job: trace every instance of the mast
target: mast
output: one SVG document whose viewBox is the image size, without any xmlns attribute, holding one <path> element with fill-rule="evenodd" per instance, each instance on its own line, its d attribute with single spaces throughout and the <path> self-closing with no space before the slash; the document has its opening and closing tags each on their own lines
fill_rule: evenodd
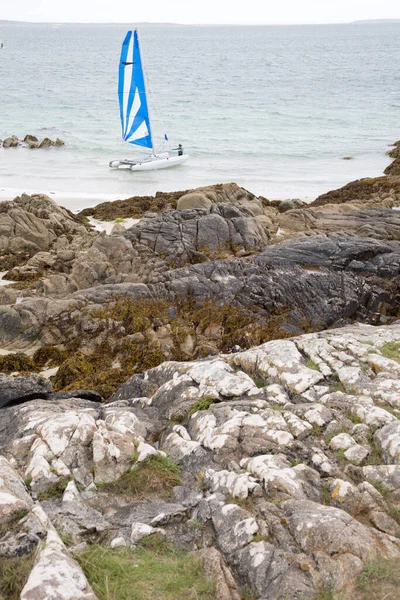
<svg viewBox="0 0 400 600">
<path fill-rule="evenodd" d="M 136 27 L 135 31 L 137 35 L 139 51 L 141 56 L 142 62 L 143 79 L 144 85 L 145 95 L 147 99 L 148 118 L 149 124 L 149 133 L 151 137 L 152 145 L 152 153 L 155 157 L 154 137 L 153 139 L 151 124 L 151 112 L 149 102 L 149 97 L 147 85 L 147 79 L 146 70 L 144 66 L 143 52 L 142 51 L 140 42 L 139 31 Z"/>
</svg>

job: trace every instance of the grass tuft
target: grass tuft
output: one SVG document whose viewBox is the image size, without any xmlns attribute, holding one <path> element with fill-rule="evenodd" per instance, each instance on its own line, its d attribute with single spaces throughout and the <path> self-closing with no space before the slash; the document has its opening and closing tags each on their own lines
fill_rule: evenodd
<svg viewBox="0 0 400 600">
<path fill-rule="evenodd" d="M 6 521 L 0 522 L 0 539 L 8 532 L 16 529 L 18 522 L 22 519 L 27 515 L 29 511 L 22 509 L 12 514 L 10 518 Z M 1 595 L 0 598 L 1 600 Z"/>
<path fill-rule="evenodd" d="M 262 377 L 258 376 L 253 376 L 252 378 L 256 387 L 260 389 L 264 388 L 266 386 L 266 382 L 265 381 Z"/>
<path fill-rule="evenodd" d="M 61 498 L 70 480 L 66 479 L 61 479 L 49 488 L 41 492 L 39 492 L 37 496 L 39 501 L 57 499 Z"/>
<path fill-rule="evenodd" d="M 389 497 L 390 493 L 390 491 L 388 487 L 382 482 L 376 481 L 372 482 L 371 482 L 373 486 L 382 496 L 385 500 Z"/>
<path fill-rule="evenodd" d="M 258 598 L 258 596 L 247 586 L 246 586 L 242 589 L 241 596 L 241 600 L 257 600 Z"/>
<path fill-rule="evenodd" d="M 164 497 L 168 497 L 173 488 L 181 483 L 180 471 L 178 467 L 169 457 L 151 456 L 142 462 L 137 464 L 129 471 L 123 474 L 117 481 L 110 483 L 100 484 L 102 489 L 126 494 L 139 498 L 144 498 L 155 495 Z"/>
<path fill-rule="evenodd" d="M 30 573 L 33 567 L 35 553 L 33 552 L 16 558 L 10 558 L 0 557 L 0 598 L 3 600 L 19 600 L 21 592 L 27 581 Z"/>
<path fill-rule="evenodd" d="M 122 548 L 112 550 L 95 545 L 75 557 L 83 569 L 88 580 L 100 600 L 214 600 L 215 594 L 213 583 L 207 579 L 203 572 L 199 559 L 187 553 L 166 546 L 155 550 L 148 546 L 155 536 L 150 536 L 149 541 L 141 545 L 134 551 Z"/>
<path fill-rule="evenodd" d="M 367 565 L 358 580 L 358 594 L 355 600 L 398 600 L 400 597 L 399 586 L 400 588 L 400 558 L 389 559 L 379 558 Z"/>
<path fill-rule="evenodd" d="M 209 396 L 198 399 L 192 407 L 188 412 L 185 420 L 189 420 L 196 412 L 206 410 L 214 403 L 215 399 L 212 396 Z"/>
<path fill-rule="evenodd" d="M 319 368 L 317 364 L 313 359 L 309 358 L 306 361 L 306 366 L 311 369 L 319 371 Z"/>
<path fill-rule="evenodd" d="M 228 493 L 227 495 L 226 493 L 226 499 L 227 503 L 234 504 L 236 504 L 251 513 L 255 512 L 254 500 L 252 497 L 248 497 L 244 499 L 236 497 Z"/>
<path fill-rule="evenodd" d="M 400 362 L 400 341 L 391 341 L 393 342 L 388 342 L 381 347 L 380 350 L 383 356 L 390 359 Z"/>
</svg>

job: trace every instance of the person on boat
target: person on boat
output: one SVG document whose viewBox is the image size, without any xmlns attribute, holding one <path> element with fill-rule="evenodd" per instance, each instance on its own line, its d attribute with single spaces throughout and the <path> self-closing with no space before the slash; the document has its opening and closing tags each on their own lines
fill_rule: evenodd
<svg viewBox="0 0 400 600">
<path fill-rule="evenodd" d="M 178 156 L 182 156 L 184 154 L 184 150 L 182 146 L 182 144 L 179 144 L 177 148 L 175 148 L 171 149 L 178 152 Z"/>
</svg>

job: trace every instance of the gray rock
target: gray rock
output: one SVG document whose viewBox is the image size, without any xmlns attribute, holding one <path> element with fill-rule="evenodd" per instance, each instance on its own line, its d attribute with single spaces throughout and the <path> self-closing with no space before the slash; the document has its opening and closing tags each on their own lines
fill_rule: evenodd
<svg viewBox="0 0 400 600">
<path fill-rule="evenodd" d="M 400 465 L 400 421 L 397 420 L 386 425 L 381 429 L 376 432 L 374 438 L 376 443 L 382 454 L 385 463 L 389 465 Z"/>
<path fill-rule="evenodd" d="M 211 506 L 213 524 L 217 539 L 218 545 L 224 554 L 231 555 L 247 545 L 259 531 L 259 527 L 255 518 L 247 511 L 235 504 L 230 504 L 220 505 Z"/>
<path fill-rule="evenodd" d="M 53 246 L 60 243 L 64 235 L 70 237 L 74 235 L 89 237 L 89 233 L 84 224 L 71 213 L 58 205 L 49 197 L 40 194 L 29 196 L 23 193 L 21 197 L 17 197 L 12 201 L 1 203 L 0 212 L 0 250 L 1 256 L 0 267 L 9 268 L 21 263 L 40 251 L 47 251 Z"/>
<path fill-rule="evenodd" d="M 279 203 L 278 209 L 280 213 L 282 213 L 295 209 L 302 207 L 305 203 L 299 199 L 287 199 L 289 200 L 284 200 Z"/>
<path fill-rule="evenodd" d="M 398 502 L 400 501 L 400 465 L 369 465 L 363 467 L 363 473 L 366 480 L 372 484 L 383 485 L 386 490 L 391 493 L 394 500 Z"/>
<path fill-rule="evenodd" d="M 30 375 L 18 377 L 13 377 L 0 373 L 0 408 L 12 403 L 26 402 L 33 399 L 46 397 L 53 390 L 50 382 L 37 375 L 32 374 Z"/>
<path fill-rule="evenodd" d="M 183 195 L 179 198 L 177 202 L 177 210 L 198 209 L 196 208 L 204 209 L 208 209 L 212 206 L 212 202 L 204 193 L 198 192 L 194 192 Z"/>
<path fill-rule="evenodd" d="M 206 548 L 198 552 L 202 561 L 205 573 L 211 578 L 215 585 L 215 597 L 219 600 L 240 600 L 241 597 L 239 593 L 238 587 L 232 574 L 219 551 L 214 548 Z"/>
<path fill-rule="evenodd" d="M 33 135 L 28 134 L 24 136 L 23 142 L 27 143 L 34 142 L 38 142 L 38 138 L 37 137 Z"/>
<path fill-rule="evenodd" d="M 352 518 L 348 513 L 336 508 L 319 505 L 309 501 L 289 500 L 283 504 L 283 508 L 290 532 L 305 553 L 313 554 L 323 573 L 323 580 L 330 587 L 339 591 L 345 588 L 351 581 L 355 581 L 365 565 L 373 560 L 378 556 L 387 556 L 398 551 L 396 543 L 387 537 L 382 537 L 374 530 L 369 528 Z M 351 564 L 353 569 L 348 570 Z"/>
<path fill-rule="evenodd" d="M 39 148 L 48 148 L 54 145 L 54 142 L 49 138 L 45 137 L 41 142 L 39 145 Z"/>
<path fill-rule="evenodd" d="M 32 507 L 33 503 L 21 479 L 18 474 L 4 457 L 0 455 L 0 470 L 1 474 L 0 483 L 0 522 L 4 522 L 12 519 L 13 515 L 22 511 L 27 511 Z"/>
<path fill-rule="evenodd" d="M 3 147 L 6 148 L 14 147 L 18 146 L 19 140 L 17 136 L 13 135 L 13 136 L 7 138 L 3 140 Z"/>
<path fill-rule="evenodd" d="M 351 447 L 344 452 L 344 455 L 346 459 L 357 465 L 361 465 L 368 456 L 369 454 L 369 450 L 363 446 L 358 444 Z"/>
<path fill-rule="evenodd" d="M 312 600 L 315 596 L 315 588 L 310 569 L 310 563 L 304 555 L 298 554 L 297 556 L 276 548 L 271 544 L 265 541 L 251 543 L 235 555 L 235 561 L 236 567 L 241 576 L 246 579 L 257 597 L 272 600 L 279 600 L 283 598 L 301 598 L 305 600 Z"/>
</svg>

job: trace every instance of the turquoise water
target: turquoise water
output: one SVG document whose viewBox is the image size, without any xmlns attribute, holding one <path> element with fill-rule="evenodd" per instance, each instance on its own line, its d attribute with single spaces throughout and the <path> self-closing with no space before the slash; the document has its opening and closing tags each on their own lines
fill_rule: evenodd
<svg viewBox="0 0 400 600">
<path fill-rule="evenodd" d="M 379 175 L 388 163 L 387 145 L 400 137 L 400 24 L 257 27 L 225 27 L 143 26 L 141 30 L 142 47 L 153 94 L 151 102 L 157 139 L 162 140 L 162 128 L 155 109 L 156 99 L 172 144 L 182 143 L 192 158 L 188 164 L 174 169 L 140 173 L 109 171 L 108 160 L 138 154 L 121 139 L 116 85 L 120 46 L 128 25 L 1 25 L 0 32 L 5 47 L 0 53 L 0 138 L 15 134 L 21 137 L 27 133 L 64 139 L 67 145 L 61 149 L 39 150 L 0 150 L 0 199 L 25 191 L 51 192 L 62 204 L 76 208 L 103 200 L 234 180 L 252 191 L 270 198 L 311 197 L 360 177 Z M 347 154 L 355 160 L 342 161 Z"/>
</svg>

